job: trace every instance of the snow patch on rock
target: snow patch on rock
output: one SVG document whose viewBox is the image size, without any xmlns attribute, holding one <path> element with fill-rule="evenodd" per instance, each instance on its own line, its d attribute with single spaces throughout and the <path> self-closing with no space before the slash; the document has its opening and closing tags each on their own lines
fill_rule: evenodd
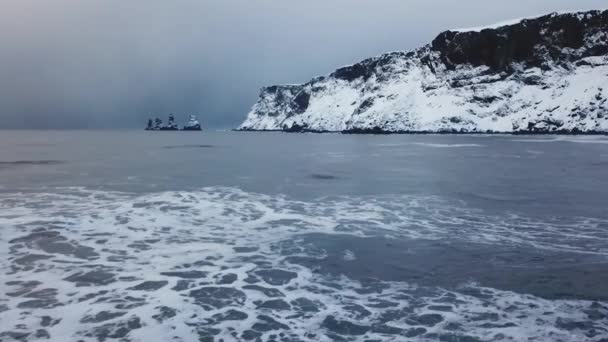
<svg viewBox="0 0 608 342">
<path fill-rule="evenodd" d="M 481 31 L 447 31 L 439 35 L 431 44 L 409 52 L 393 52 L 341 68 L 329 75 L 316 78 L 305 84 L 264 87 L 259 98 L 239 130 L 267 130 L 370 133 L 379 132 L 457 132 L 462 133 L 485 132 L 536 132 L 540 133 L 573 132 L 608 132 L 608 12 L 593 11 L 584 13 L 553 14 L 534 19 L 519 20 L 510 26 L 502 26 Z"/>
</svg>

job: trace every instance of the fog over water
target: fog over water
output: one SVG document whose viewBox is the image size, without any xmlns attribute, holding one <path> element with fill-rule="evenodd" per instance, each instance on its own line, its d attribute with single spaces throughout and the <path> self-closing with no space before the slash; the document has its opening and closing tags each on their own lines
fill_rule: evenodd
<svg viewBox="0 0 608 342">
<path fill-rule="evenodd" d="M 328 73 L 337 67 L 389 51 L 411 49 L 430 41 L 440 31 L 451 28 L 483 25 L 507 19 L 556 11 L 606 8 L 605 0 L 554 0 L 493 2 L 477 0 L 458 1 L 346 0 L 275 1 L 257 0 L 199 1 L 195 0 L 99 1 L 62 0 L 48 1 L 22 0 L 2 2 L 0 13 L 0 128 L 140 128 L 149 115 L 163 116 L 173 111 L 181 121 L 190 113 L 198 113 L 208 127 L 231 128 L 241 121 L 257 97 L 260 87 L 271 84 L 304 82 L 317 75 Z"/>
</svg>

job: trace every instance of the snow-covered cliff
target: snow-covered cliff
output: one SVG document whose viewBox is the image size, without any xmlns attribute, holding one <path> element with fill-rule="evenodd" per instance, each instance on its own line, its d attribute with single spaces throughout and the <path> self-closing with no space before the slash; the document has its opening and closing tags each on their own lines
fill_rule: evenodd
<svg viewBox="0 0 608 342">
<path fill-rule="evenodd" d="M 447 31 L 442 33 L 430 44 L 409 52 L 395 52 L 368 59 L 356 64 L 339 69 L 327 76 L 319 77 L 300 85 L 271 86 L 262 89 L 260 97 L 239 130 L 255 130 L 376 132 L 527 132 L 550 133 L 608 132 L 608 10 L 591 12 L 552 14 L 540 17 L 511 22 L 506 26 Z"/>
</svg>

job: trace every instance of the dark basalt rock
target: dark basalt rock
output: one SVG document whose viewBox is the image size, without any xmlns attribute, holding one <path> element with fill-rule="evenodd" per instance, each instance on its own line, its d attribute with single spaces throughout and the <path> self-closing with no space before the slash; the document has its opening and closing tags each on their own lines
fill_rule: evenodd
<svg viewBox="0 0 608 342">
<path fill-rule="evenodd" d="M 311 95 L 306 91 L 300 91 L 302 92 L 298 93 L 292 102 L 292 107 L 295 113 L 298 114 L 304 113 L 308 107 Z"/>
<path fill-rule="evenodd" d="M 368 99 L 364 100 L 354 112 L 355 115 L 357 115 L 361 114 L 365 112 L 373 105 L 374 101 L 374 99 L 372 98 L 366 98 Z"/>
<path fill-rule="evenodd" d="M 305 128 L 305 126 L 301 126 L 297 124 L 294 124 L 291 126 L 284 125 L 283 127 L 283 131 L 287 132 L 296 133 L 300 133 L 304 132 Z"/>
<path fill-rule="evenodd" d="M 368 60 L 368 63 L 360 63 L 338 69 L 333 73 L 329 76 L 339 79 L 345 80 L 350 82 L 355 80 L 359 78 L 363 78 L 365 80 L 369 79 L 373 73 L 373 70 Z"/>
<path fill-rule="evenodd" d="M 474 66 L 487 66 L 496 71 L 510 71 L 511 63 L 522 63 L 529 66 L 541 66 L 548 61 L 546 51 L 552 60 L 557 61 L 569 57 L 561 53 L 563 48 L 577 49 L 583 46 L 585 32 L 605 31 L 608 27 L 608 12 L 592 11 L 590 16 L 581 16 L 580 20 L 577 13 L 558 15 L 552 14 L 532 19 L 526 19 L 516 24 L 495 29 L 486 29 L 479 32 L 461 32 L 447 31 L 440 34 L 431 44 L 433 50 L 440 53 L 442 62 L 451 69 L 463 64 L 470 64 Z M 608 49 L 607 44 L 597 44 L 587 51 L 587 55 L 597 55 L 606 53 Z"/>
</svg>

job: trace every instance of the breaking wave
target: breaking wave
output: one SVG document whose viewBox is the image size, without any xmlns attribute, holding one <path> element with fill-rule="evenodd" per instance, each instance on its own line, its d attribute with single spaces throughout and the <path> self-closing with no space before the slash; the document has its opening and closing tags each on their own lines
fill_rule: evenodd
<svg viewBox="0 0 608 342">
<path fill-rule="evenodd" d="M 250 193 L 232 188 L 208 188 L 191 192 L 169 192 L 141 195 L 72 188 L 53 193 L 0 194 L 0 246 L 3 289 L 0 299 L 0 340 L 98 341 L 126 338 L 135 341 L 239 341 L 248 340 L 281 341 L 361 341 L 368 340 L 401 341 L 405 338 L 433 341 L 481 340 L 598 341 L 608 328 L 608 304 L 581 300 L 553 300 L 465 283 L 454 289 L 375 279 L 354 279 L 338 274 L 327 274 L 289 259 L 302 256 L 320 258 L 327 254 L 326 249 L 312 250 L 294 242 L 306 234 L 348 235 L 358 237 L 380 236 L 389 239 L 425 239 L 525 246 L 546 250 L 608 256 L 607 222 L 579 217 L 565 222 L 562 217 L 542 222 L 515 215 L 497 217 L 436 197 L 402 196 L 366 197 L 334 197 L 305 202 L 284 197 Z M 358 262 L 360 255 L 354 250 L 342 249 L 338 252 L 343 262 Z"/>
</svg>

